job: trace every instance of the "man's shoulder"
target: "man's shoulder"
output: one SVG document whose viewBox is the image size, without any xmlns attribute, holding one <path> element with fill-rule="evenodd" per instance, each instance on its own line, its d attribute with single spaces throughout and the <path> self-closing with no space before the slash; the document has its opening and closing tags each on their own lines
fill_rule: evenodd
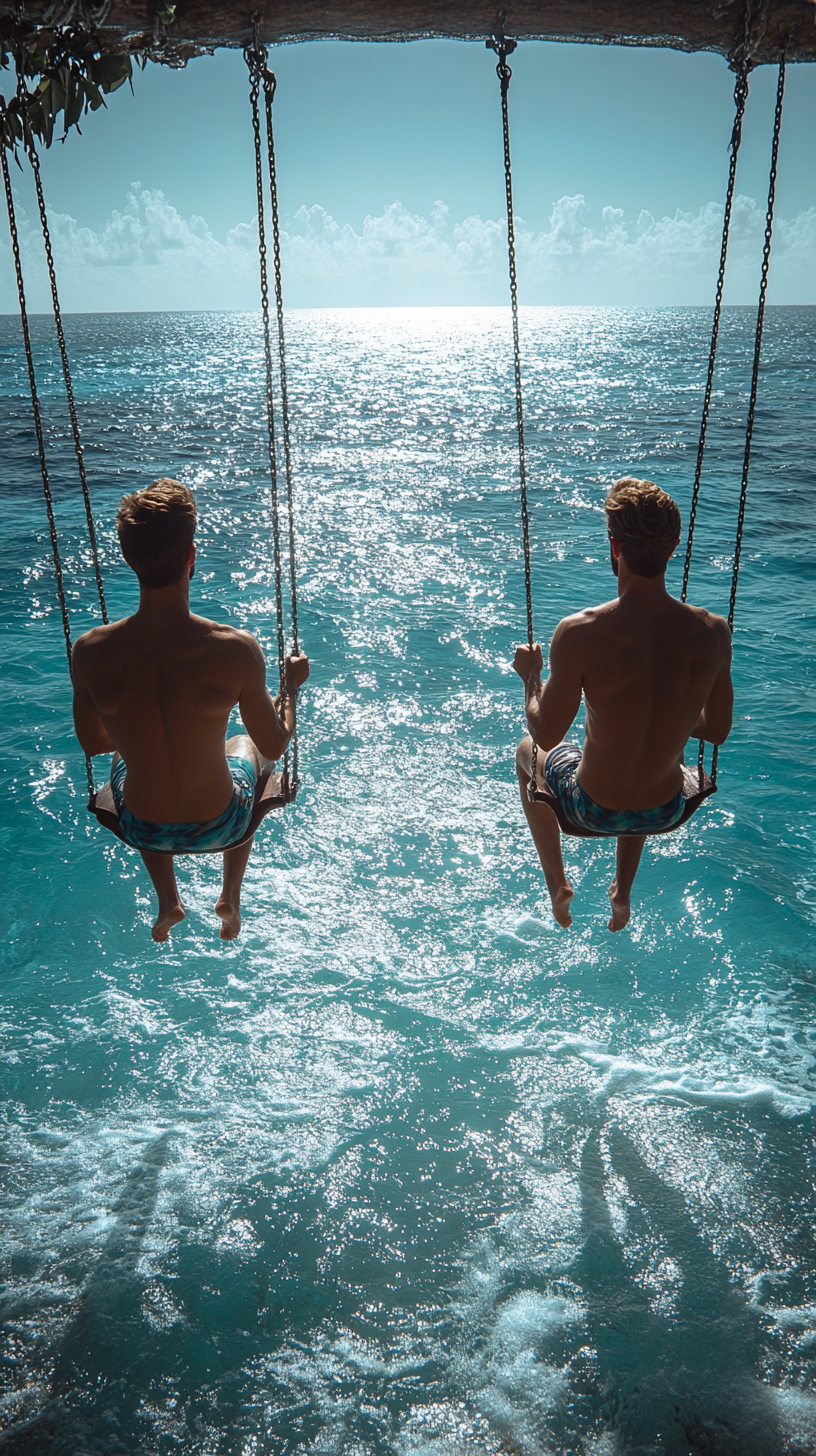
<svg viewBox="0 0 816 1456">
<path fill-rule="evenodd" d="M 595 654 L 598 640 L 603 634 L 603 622 L 610 603 L 583 609 L 562 619 L 556 628 L 550 643 L 550 669 L 560 671 L 568 670 L 574 672 L 582 670 Z"/>
<path fill-rule="evenodd" d="M 726 619 L 722 616 L 702 607 L 687 603 L 678 603 L 688 622 L 710 637 L 712 641 L 720 645 L 731 644 L 731 633 Z"/>
<path fill-rule="evenodd" d="M 200 631 L 209 648 L 216 650 L 227 650 L 233 654 L 237 652 L 247 657 L 256 658 L 263 655 L 261 647 L 254 635 L 247 630 L 191 614 L 191 620 L 196 628 Z"/>
<path fill-rule="evenodd" d="M 590 629 L 604 623 L 616 606 L 616 598 L 612 601 L 587 607 L 565 617 L 560 621 L 556 629 L 556 635 L 560 638 L 566 637 L 575 638 L 585 633 Z"/>
<path fill-rule="evenodd" d="M 126 632 L 131 618 L 124 618 L 111 623 L 97 624 L 75 640 L 72 646 L 72 661 L 76 662 L 97 655 L 108 647 Z"/>
<path fill-rule="evenodd" d="M 727 620 L 722 616 L 713 612 L 706 608 L 689 603 L 677 603 L 684 608 L 685 612 L 692 615 L 703 624 L 717 630 L 729 630 Z"/>
</svg>

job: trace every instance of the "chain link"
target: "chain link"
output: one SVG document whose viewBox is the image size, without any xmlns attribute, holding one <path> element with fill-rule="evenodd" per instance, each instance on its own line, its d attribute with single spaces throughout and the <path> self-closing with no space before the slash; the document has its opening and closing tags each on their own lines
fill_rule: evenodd
<svg viewBox="0 0 816 1456">
<path fill-rule="evenodd" d="M 27 96 L 22 73 L 18 72 L 17 90 L 24 130 L 24 146 L 33 172 L 51 294 L 54 320 L 59 348 L 74 445 L 83 499 L 93 567 L 103 623 L 109 623 L 100 565 L 96 535 L 74 394 L 60 307 L 53 254 L 42 185 L 39 159 L 31 129 L 28 123 Z"/>
<path fill-rule="evenodd" d="M 279 364 L 285 485 L 287 502 L 290 600 L 292 620 L 293 652 L 299 653 L 298 603 L 297 598 L 296 554 L 290 417 L 285 343 L 281 264 L 280 235 L 276 164 L 273 125 L 273 104 L 276 88 L 276 77 L 264 60 L 263 80 L 267 137 L 267 151 L 273 238 L 273 265 L 279 352 Z M 295 790 L 299 782 L 299 757 L 297 727 L 292 738 L 292 780 Z"/>
<path fill-rule="evenodd" d="M 277 638 L 281 704 L 286 701 L 285 674 L 286 653 L 285 649 L 280 516 L 270 320 L 268 268 L 263 177 L 263 152 L 259 102 L 260 92 L 263 85 L 267 128 L 268 164 L 272 189 L 273 254 L 279 345 L 279 365 L 282 391 L 285 476 L 289 514 L 289 562 L 295 647 L 297 652 L 296 590 L 289 433 L 279 236 L 275 164 L 271 124 L 271 110 L 275 87 L 275 76 L 268 70 L 266 50 L 259 43 L 257 18 L 255 18 L 253 43 L 245 48 L 244 55 L 250 78 L 250 99 L 255 155 L 255 169 L 258 215 L 260 276 L 266 378 L 266 399 L 268 430 L 268 448 L 277 622 Z M 290 779 L 288 750 L 284 755 L 283 772 L 284 797 L 293 797 L 298 788 L 298 751 L 296 727 L 292 740 L 292 774 Z"/>
<path fill-rule="evenodd" d="M 276 164 L 274 143 L 272 106 L 276 89 L 276 76 L 264 65 L 263 78 L 268 147 L 268 165 L 273 235 L 273 263 L 278 333 L 281 400 L 281 416 L 284 452 L 284 468 L 289 528 L 290 580 L 293 638 L 293 652 L 299 652 L 299 634 L 297 614 L 297 585 L 295 569 L 296 554 L 294 525 L 291 436 L 283 309 L 279 217 Z"/>
<path fill-rule="evenodd" d="M 534 636 L 531 569 L 531 557 L 523 399 L 519 326 L 516 257 L 508 106 L 508 94 L 512 71 L 506 59 L 516 48 L 517 42 L 503 34 L 506 12 L 501 10 L 496 30 L 485 44 L 498 55 L 497 75 L 500 85 L 507 222 L 508 260 L 514 359 L 514 376 L 520 485 L 520 498 L 525 581 L 528 646 L 534 647 Z M 532 799 L 537 779 L 537 745 L 533 739 L 532 748 L 531 774 L 527 795 Z"/>
<path fill-rule="evenodd" d="M 744 526 L 751 451 L 755 421 L 764 319 L 771 249 L 779 148 L 786 73 L 786 56 L 784 48 L 780 57 L 774 119 L 770 174 L 759 295 L 756 320 L 754 350 L 745 442 L 728 618 L 729 627 L 733 629 Z"/>
<path fill-rule="evenodd" d="M 745 518 L 751 452 L 755 421 L 764 319 L 771 250 L 777 174 L 786 72 L 787 37 L 780 54 L 774 117 L 770 170 L 759 294 L 756 318 L 754 348 L 736 531 L 731 586 L 727 619 L 729 628 L 733 632 Z M 718 751 L 716 744 L 713 752 L 711 778 L 716 783 Z"/>
<path fill-rule="evenodd" d="M 722 307 L 722 302 L 738 156 L 742 134 L 743 118 L 749 90 L 748 76 L 751 69 L 750 42 L 751 3 L 746 6 L 743 40 L 739 52 L 739 60 L 734 92 L 735 114 L 730 143 L 730 157 L 713 320 L 703 405 L 691 502 L 681 593 L 681 601 L 687 601 L 688 587 L 704 457 L 705 453 Z"/>
<path fill-rule="evenodd" d="M 512 73 L 506 58 L 516 49 L 516 41 L 504 36 L 505 11 L 500 11 L 498 29 L 485 44 L 500 57 L 496 69 L 500 82 L 507 221 L 508 259 L 514 357 L 514 375 L 520 483 L 520 492 L 525 578 L 528 644 L 532 646 L 534 642 L 529 515 L 528 509 L 526 457 L 518 309 L 517 276 L 509 125 L 508 106 L 508 92 Z"/>
<path fill-rule="evenodd" d="M 8 164 L 8 150 L 0 145 L 0 163 L 7 206 L 25 352 L 41 475 L 51 543 L 55 576 L 69 671 L 72 679 L 72 648 L 70 624 L 45 447 L 41 413 L 33 358 L 17 225 Z M 94 789 L 92 766 L 90 756 L 85 754 L 86 772 L 89 797 L 93 797 Z"/>
<path fill-rule="evenodd" d="M 739 502 L 728 613 L 727 618 L 729 629 L 733 631 L 740 568 L 752 444 L 755 421 L 764 319 L 771 249 L 779 148 L 786 74 L 787 39 L 780 55 L 774 117 L 769 183 L 760 284 L 755 330 L 754 348 Z M 715 745 L 712 763 L 712 779 L 716 781 L 718 751 Z"/>
<path fill-rule="evenodd" d="M 691 503 L 680 600 L 685 603 L 687 598 L 703 465 L 707 440 L 707 432 L 716 362 L 731 219 L 739 149 L 741 143 L 744 114 L 749 91 L 748 77 L 751 69 L 750 48 L 750 32 L 752 12 L 751 0 L 747 2 L 745 11 L 743 39 L 740 46 L 734 94 L 735 113 L 729 148 L 729 165 L 712 329 Z M 701 790 L 704 782 L 704 740 L 700 739 L 698 750 L 698 783 Z M 715 746 L 712 757 L 711 780 L 716 785 L 717 751 Z"/>
</svg>

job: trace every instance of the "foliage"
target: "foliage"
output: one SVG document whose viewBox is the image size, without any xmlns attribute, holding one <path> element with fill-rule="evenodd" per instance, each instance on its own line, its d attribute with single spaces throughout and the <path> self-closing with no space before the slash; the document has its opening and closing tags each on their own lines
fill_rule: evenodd
<svg viewBox="0 0 816 1456">
<path fill-rule="evenodd" d="M 49 148 L 52 142 L 58 115 L 62 113 L 62 141 L 88 110 L 95 111 L 105 105 L 104 96 L 113 92 L 132 78 L 132 61 L 130 55 L 113 55 L 101 53 L 91 37 L 80 33 L 61 32 L 56 41 L 43 48 L 34 44 L 21 52 L 20 64 L 27 99 L 23 102 L 31 132 Z M 15 87 L 14 94 L 4 103 L 0 120 L 1 142 L 11 149 L 23 140 L 23 117 L 20 97 Z M 0 67 L 14 77 L 14 59 L 6 45 L 0 44 Z"/>
<path fill-rule="evenodd" d="M 126 82 L 132 82 L 133 60 L 129 54 L 117 55 L 102 52 L 94 36 L 83 31 L 66 28 L 57 31 L 55 39 L 49 45 L 39 45 L 35 39 L 12 50 L 7 42 L 0 41 L 0 70 L 11 70 L 14 61 L 25 90 L 25 99 L 21 101 L 19 81 L 9 101 L 0 96 L 0 144 L 12 149 L 24 140 L 23 107 L 27 115 L 30 132 L 49 148 L 52 142 L 57 118 L 62 112 L 63 128 L 61 141 L 89 110 L 94 111 L 105 105 L 104 96 L 115 91 Z M 153 17 L 157 32 L 175 23 L 178 0 L 153 0 Z M 136 62 L 144 68 L 144 57 L 136 55 Z"/>
</svg>

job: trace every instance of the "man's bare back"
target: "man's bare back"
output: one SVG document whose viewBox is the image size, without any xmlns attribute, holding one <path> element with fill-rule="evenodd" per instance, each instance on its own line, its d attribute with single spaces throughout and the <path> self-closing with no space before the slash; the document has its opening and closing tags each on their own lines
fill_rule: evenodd
<svg viewBox="0 0 816 1456">
<path fill-rule="evenodd" d="M 73 661 L 77 698 L 77 732 L 87 714 L 89 729 L 98 715 L 111 743 L 128 764 L 124 798 L 133 815 L 155 822 L 200 822 L 220 816 L 232 798 L 233 783 L 225 757 L 225 736 L 231 712 L 237 703 L 245 728 L 265 759 L 274 760 L 281 754 L 288 738 L 278 708 L 267 691 L 264 658 L 252 635 L 183 611 L 169 613 L 164 602 L 157 612 L 144 611 L 86 634 L 75 644 Z"/>
<path fill-rule="evenodd" d="M 612 566 L 619 583 L 617 598 L 562 620 L 552 637 L 549 676 L 543 684 L 541 647 L 519 646 L 513 666 L 525 682 L 526 711 L 531 737 L 521 744 L 516 758 L 522 801 L 545 874 L 556 920 L 565 927 L 572 923 L 569 906 L 573 893 L 564 873 L 557 819 L 546 804 L 528 801 L 533 742 L 538 746 L 539 784 L 547 783 L 574 823 L 617 837 L 617 872 L 610 891 L 613 911 L 609 929 L 619 930 L 629 919 L 629 897 L 646 834 L 670 827 L 679 818 L 685 745 L 691 737 L 722 743 L 730 731 L 733 700 L 730 632 L 725 619 L 673 599 L 665 588 L 665 564 L 677 543 L 670 536 L 680 517 L 674 502 L 652 483 L 624 479 L 613 490 L 607 502 Z M 584 698 L 587 707 L 583 753 L 562 743 Z M 662 524 L 664 546 L 657 550 L 657 569 L 647 559 Z M 627 564 L 624 549 L 639 563 L 642 548 L 643 564 L 637 572 Z M 636 538 L 641 510 L 645 518 L 644 545 Z M 628 537 L 625 548 L 613 534 L 616 528 Z"/>
<path fill-rule="evenodd" d="M 542 732 L 548 740 L 547 709 L 558 717 L 562 702 L 574 708 L 570 723 L 580 705 L 582 691 L 586 704 L 586 727 L 578 781 L 594 801 L 610 809 L 648 809 L 668 802 L 682 786 L 682 766 L 686 741 L 698 730 L 701 711 L 707 707 L 708 717 L 730 711 L 731 699 L 727 676 L 731 654 L 730 632 L 724 619 L 699 608 L 683 604 L 667 594 L 629 592 L 607 603 L 564 619 L 553 636 Z"/>
<path fill-rule="evenodd" d="M 295 728 L 296 692 L 309 675 L 309 661 L 302 653 L 287 658 L 279 697 L 268 694 L 264 656 L 253 635 L 194 615 L 189 608 L 189 585 L 195 569 L 195 504 L 191 492 L 177 481 L 161 479 L 145 490 L 123 498 L 117 522 L 123 555 L 140 580 L 139 608 L 133 616 L 92 630 L 79 639 L 73 648 L 74 722 L 81 746 L 90 755 L 116 751 L 110 783 L 124 836 L 141 854 L 159 897 L 159 913 L 152 932 L 154 940 L 166 940 L 170 929 L 184 917 L 173 866 L 173 855 L 194 848 L 224 852 L 224 880 L 217 908 L 223 939 L 233 939 L 240 931 L 240 890 L 253 839 L 248 834 L 255 786 L 262 769 L 282 756 Z M 247 733 L 225 741 L 230 714 L 237 703 Z"/>
</svg>

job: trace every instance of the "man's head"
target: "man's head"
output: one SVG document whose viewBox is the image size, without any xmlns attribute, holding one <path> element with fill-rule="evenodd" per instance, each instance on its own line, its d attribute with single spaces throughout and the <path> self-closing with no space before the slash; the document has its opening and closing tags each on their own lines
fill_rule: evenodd
<svg viewBox="0 0 816 1456">
<path fill-rule="evenodd" d="M 681 526 L 680 512 L 674 500 L 653 482 L 626 476 L 615 483 L 605 503 L 608 532 L 611 541 L 618 543 L 620 552 L 630 572 L 636 575 L 652 578 L 661 576 L 679 542 Z M 613 570 L 618 571 L 613 552 Z"/>
<path fill-rule="evenodd" d="M 172 479 L 160 478 L 143 490 L 122 498 L 116 521 L 121 549 L 126 562 L 136 574 L 142 587 L 155 589 L 173 585 L 181 579 L 189 562 L 196 525 L 196 509 L 193 495 L 187 487 Z"/>
</svg>

